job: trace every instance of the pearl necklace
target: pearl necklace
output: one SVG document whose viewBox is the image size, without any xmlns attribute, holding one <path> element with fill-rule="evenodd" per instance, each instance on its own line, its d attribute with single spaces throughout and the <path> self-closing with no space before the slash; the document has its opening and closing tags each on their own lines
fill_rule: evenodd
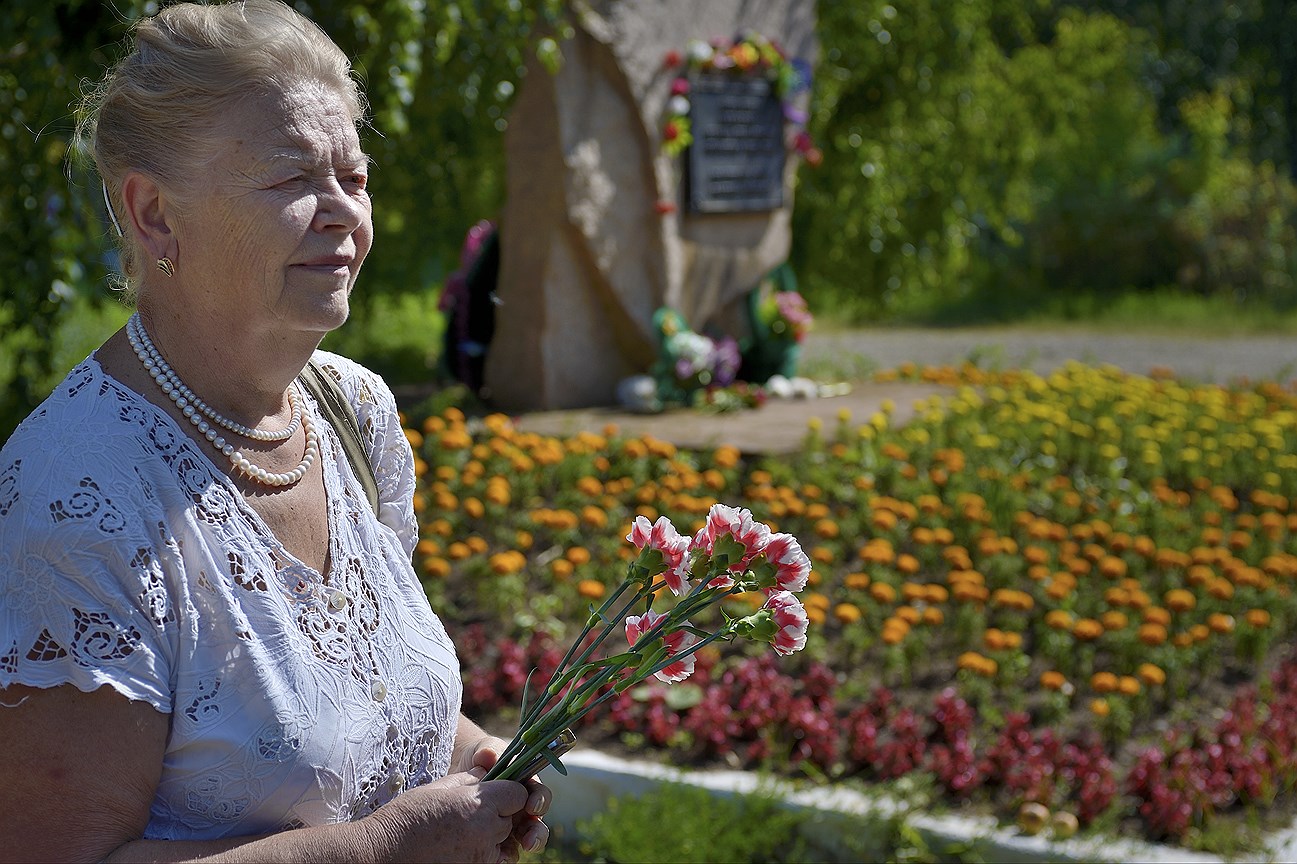
<svg viewBox="0 0 1297 864">
<path fill-rule="evenodd" d="M 162 390 L 176 405 L 193 426 L 220 452 L 228 458 L 236 471 L 253 480 L 274 487 L 288 486 L 300 482 L 319 455 L 319 437 L 313 426 L 309 413 L 303 409 L 301 398 L 295 385 L 287 391 L 292 417 L 287 429 L 280 432 L 271 432 L 250 428 L 222 416 L 200 399 L 183 383 L 158 350 L 144 328 L 137 312 L 128 320 L 127 337 L 137 357 Z M 226 429 L 255 440 L 273 442 L 286 440 L 293 435 L 300 423 L 306 435 L 306 449 L 303 459 L 289 472 L 275 473 L 256 465 L 222 437 L 208 419 Z"/>
<path fill-rule="evenodd" d="M 248 427 L 221 415 L 194 394 L 179 378 L 160 353 L 146 331 L 137 311 L 129 318 L 127 326 L 128 337 L 137 355 L 163 390 L 192 421 L 195 412 L 201 413 L 206 418 L 228 430 L 250 439 L 266 442 L 286 441 L 295 433 L 301 421 L 302 411 L 293 391 L 289 390 L 289 400 L 292 412 L 289 424 L 285 429 L 275 432 Z"/>
</svg>

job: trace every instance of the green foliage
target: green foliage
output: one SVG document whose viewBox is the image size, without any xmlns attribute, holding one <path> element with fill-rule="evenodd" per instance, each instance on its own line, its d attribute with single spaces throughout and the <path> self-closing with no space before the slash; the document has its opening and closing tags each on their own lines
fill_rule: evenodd
<svg viewBox="0 0 1297 864">
<path fill-rule="evenodd" d="M 1293 160 L 1283 141 L 1297 130 L 1297 101 L 1279 99 L 1274 86 L 1297 61 L 1290 43 L 1276 37 L 1297 28 L 1297 15 L 1266 0 L 1195 0 L 1181 4 L 971 0 L 900 3 L 825 0 L 819 5 L 822 52 L 810 127 L 826 156 L 820 168 L 802 171 L 794 222 L 794 261 L 814 308 L 832 308 L 851 321 L 909 317 L 947 323 L 1019 318 L 1079 297 L 1172 287 L 1286 309 L 1297 305 Z"/>
<path fill-rule="evenodd" d="M 664 784 L 643 795 L 610 798 L 605 809 L 579 825 L 584 852 L 594 860 L 617 862 L 742 862 L 803 860 L 795 853 L 791 854 L 801 817 L 783 807 L 772 795 L 724 795 L 687 784 Z"/>
<path fill-rule="evenodd" d="M 372 105 L 372 126 L 362 138 L 375 160 L 371 188 L 377 203 L 377 250 L 366 265 L 366 291 L 356 300 L 362 307 L 382 293 L 431 293 L 454 264 L 466 227 L 499 209 L 503 192 L 502 134 L 507 106 L 532 55 L 544 70 L 558 63 L 558 41 L 567 33 L 562 0 L 484 0 L 426 3 L 409 0 L 304 0 L 295 5 L 319 23 L 355 61 Z M 0 299 L 0 352 L 9 360 L 0 365 L 0 439 L 45 396 L 62 371 L 54 355 L 54 335 L 79 296 L 102 296 L 114 263 L 98 178 L 68 158 L 76 120 L 74 112 L 84 82 L 95 82 L 124 49 L 130 22 L 159 6 L 147 0 L 102 3 L 97 0 L 8 0 L 4 5 L 5 30 L 14 41 L 0 53 L 0 219 L 5 231 L 0 257 L 6 288 Z"/>
</svg>

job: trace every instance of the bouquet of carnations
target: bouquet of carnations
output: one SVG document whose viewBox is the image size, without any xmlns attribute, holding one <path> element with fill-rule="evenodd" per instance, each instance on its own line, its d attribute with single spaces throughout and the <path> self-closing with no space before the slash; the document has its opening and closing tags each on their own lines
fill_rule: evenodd
<svg viewBox="0 0 1297 864">
<path fill-rule="evenodd" d="M 571 725 L 598 706 L 651 677 L 670 683 L 682 682 L 694 672 L 694 654 L 709 644 L 738 637 L 771 644 L 776 652 L 785 656 L 805 647 L 808 617 L 796 594 L 805 588 L 812 565 L 793 535 L 773 532 L 746 510 L 715 503 L 695 537 L 682 536 L 665 516 L 651 523 L 643 516 L 637 517 L 626 539 L 638 548 L 640 554 L 629 564 L 626 578 L 591 615 L 549 680 L 533 691 L 530 679 L 524 689 L 519 730 L 485 779 L 525 779 L 547 764 L 566 774 L 559 757 L 574 742 Z M 721 600 L 745 592 L 760 592 L 766 597 L 760 608 L 748 616 L 734 617 L 719 605 Z M 629 650 L 600 657 L 599 646 L 618 629 L 624 632 Z M 700 616 L 714 608 L 720 619 L 710 628 L 699 625 Z M 674 602 L 663 603 L 668 591 Z"/>
</svg>

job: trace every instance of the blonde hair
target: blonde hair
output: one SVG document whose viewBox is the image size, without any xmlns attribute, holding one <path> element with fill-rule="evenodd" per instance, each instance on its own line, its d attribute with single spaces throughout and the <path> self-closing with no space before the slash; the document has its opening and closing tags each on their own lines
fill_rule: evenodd
<svg viewBox="0 0 1297 864">
<path fill-rule="evenodd" d="M 247 98 L 281 93 L 304 82 L 323 86 L 343 98 L 356 125 L 362 124 L 367 106 L 347 56 L 318 26 L 279 0 L 245 0 L 219 4 L 179 3 L 138 21 L 133 28 L 133 48 L 83 100 L 78 130 L 80 142 L 91 151 L 109 202 L 121 222 L 121 183 L 128 170 L 139 170 L 182 197 L 200 168 L 212 155 L 212 144 L 227 113 Z M 119 237 L 122 272 L 129 287 L 137 282 L 142 261 L 131 235 Z"/>
</svg>

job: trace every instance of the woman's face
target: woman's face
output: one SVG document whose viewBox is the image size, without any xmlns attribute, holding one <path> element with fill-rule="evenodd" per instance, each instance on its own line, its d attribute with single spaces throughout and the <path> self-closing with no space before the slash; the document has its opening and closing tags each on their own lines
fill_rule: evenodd
<svg viewBox="0 0 1297 864">
<path fill-rule="evenodd" d="M 213 158 L 196 184 L 198 195 L 185 209 L 178 232 L 178 267 L 184 269 L 190 302 L 205 306 L 220 318 L 237 311 L 272 329 L 326 333 L 346 322 L 348 298 L 373 238 L 372 210 L 367 188 L 368 163 L 344 100 L 322 87 L 303 86 L 275 96 L 250 98 L 234 111 L 222 127 Z"/>
</svg>

